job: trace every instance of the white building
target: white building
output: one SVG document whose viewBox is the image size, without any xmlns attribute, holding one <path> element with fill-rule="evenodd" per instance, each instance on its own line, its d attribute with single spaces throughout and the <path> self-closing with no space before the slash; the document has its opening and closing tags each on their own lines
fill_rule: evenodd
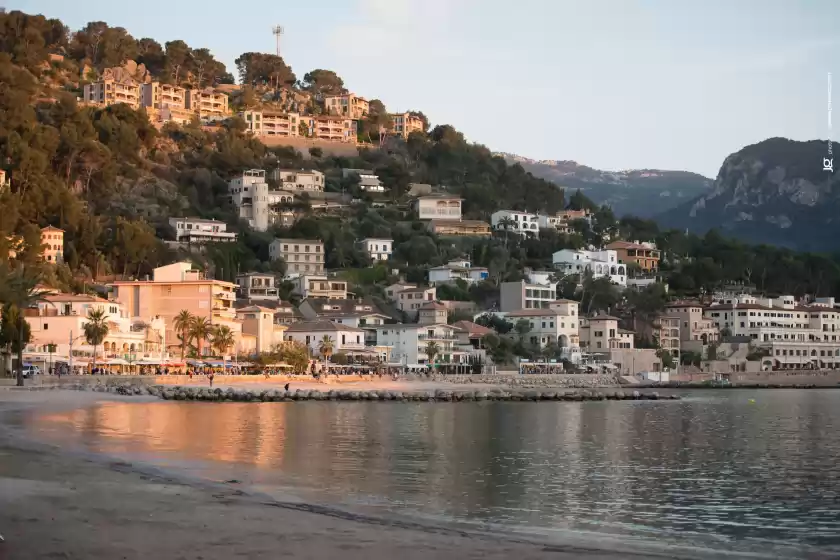
<svg viewBox="0 0 840 560">
<path fill-rule="evenodd" d="M 564 349 L 564 358 L 576 362 L 580 360 L 580 352 L 579 317 L 578 302 L 570 300 L 560 300 L 553 303 L 551 308 L 533 309 L 523 309 L 506 313 L 506 320 L 514 324 L 522 320 L 527 321 L 530 329 L 524 336 L 527 341 L 542 348 L 550 344 L 555 344 Z"/>
<path fill-rule="evenodd" d="M 508 210 L 500 210 L 491 214 L 491 224 L 495 230 L 510 231 L 516 232 L 522 235 L 532 234 L 537 237 L 539 233 L 539 215 L 520 211 Z M 503 224 L 507 224 L 506 228 Z"/>
<path fill-rule="evenodd" d="M 391 346 L 391 361 L 408 365 L 431 363 L 426 351 L 430 342 L 434 343 L 438 351 L 434 358 L 434 363 L 461 364 L 466 363 L 469 355 L 468 351 L 459 349 L 457 331 L 455 327 L 445 324 L 426 325 L 410 324 L 396 324 L 377 327 L 377 339 L 379 346 Z"/>
<path fill-rule="evenodd" d="M 545 285 L 539 284 L 531 284 L 524 281 L 518 281 L 516 282 L 503 282 L 500 287 L 500 307 L 502 312 L 511 312 L 526 309 L 542 309 L 549 308 L 550 304 L 556 300 L 556 285 L 550 284 Z"/>
<path fill-rule="evenodd" d="M 390 259 L 393 249 L 393 239 L 367 238 L 357 242 L 373 261 L 386 261 Z"/>
<path fill-rule="evenodd" d="M 248 300 L 260 300 L 279 301 L 278 290 L 276 286 L 276 279 L 274 275 L 269 273 L 263 273 L 251 272 L 237 275 L 235 281 L 237 288 L 237 294 L 240 298 Z"/>
<path fill-rule="evenodd" d="M 233 205 L 239 209 L 239 217 L 247 221 L 251 227 L 258 231 L 266 231 L 271 223 L 271 203 L 269 195 L 269 187 L 265 178 L 265 171 L 256 169 L 246 171 L 240 176 L 233 179 L 229 182 L 229 192 Z M 288 198 L 288 202 L 293 202 L 293 196 L 287 196 L 282 201 Z M 280 198 L 276 202 L 281 202 Z"/>
<path fill-rule="evenodd" d="M 471 262 L 466 260 L 456 260 L 448 263 L 442 266 L 430 268 L 428 273 L 430 285 L 435 286 L 442 284 L 452 284 L 459 280 L 463 281 L 469 285 L 486 280 L 489 276 L 489 272 L 487 268 L 481 267 L 472 267 Z"/>
<path fill-rule="evenodd" d="M 704 310 L 704 317 L 711 319 L 719 330 L 728 330 L 730 335 L 748 337 L 754 345 L 768 349 L 777 369 L 790 369 L 809 367 L 833 369 L 840 368 L 840 310 L 835 308 L 833 298 L 825 298 L 806 306 L 798 304 L 793 296 L 782 296 L 778 298 L 766 298 L 743 295 L 738 297 L 736 302 L 725 304 L 714 304 Z"/>
<path fill-rule="evenodd" d="M 302 274 L 323 274 L 325 257 L 323 242 L 316 240 L 286 238 L 277 238 L 269 246 L 269 260 L 283 259 L 287 265 L 287 275 Z"/>
<path fill-rule="evenodd" d="M 320 356 L 320 346 L 325 337 L 329 337 L 332 344 L 332 355 L 339 353 L 353 354 L 363 353 L 365 349 L 365 333 L 362 329 L 347 325 L 341 325 L 325 320 L 315 320 L 313 321 L 301 321 L 290 325 L 284 334 L 284 340 L 302 343 L 308 347 L 312 356 L 316 357 Z"/>
<path fill-rule="evenodd" d="M 372 170 L 358 169 L 350 169 L 346 168 L 342 170 L 343 177 L 357 176 L 359 179 L 359 186 L 362 191 L 381 193 L 385 191 L 385 187 L 381 182 L 379 178 Z"/>
<path fill-rule="evenodd" d="M 321 171 L 313 170 L 276 169 L 272 171 L 271 178 L 279 184 L 281 189 L 289 191 L 304 192 L 323 192 L 325 187 L 325 180 L 324 175 Z"/>
<path fill-rule="evenodd" d="M 412 319 L 417 316 L 419 310 L 425 303 L 436 300 L 436 287 L 420 287 L 405 289 L 400 291 L 395 295 L 396 305 L 400 310 L 408 314 Z"/>
<path fill-rule="evenodd" d="M 236 242 L 236 233 L 226 231 L 227 225 L 223 222 L 215 220 L 208 220 L 196 218 L 184 217 L 186 218 L 169 218 L 169 224 L 176 232 L 176 241 L 195 244 L 199 244 L 211 242 Z"/>
<path fill-rule="evenodd" d="M 299 294 L 303 298 L 321 298 L 342 300 L 347 299 L 348 294 L 346 281 L 329 278 L 324 275 L 316 275 L 302 274 L 290 280 L 294 286 L 293 293 Z"/>
<path fill-rule="evenodd" d="M 430 195 L 428 196 L 421 196 L 416 199 L 414 206 L 420 220 L 431 220 L 460 221 L 462 217 L 462 200 L 460 197 L 447 195 Z"/>
<path fill-rule="evenodd" d="M 619 263 L 617 252 L 613 250 L 605 250 L 597 251 L 564 249 L 554 253 L 552 260 L 555 268 L 564 275 L 575 274 L 583 275 L 586 270 L 590 271 L 594 278 L 608 277 L 614 284 L 626 287 L 627 281 L 627 266 Z"/>
</svg>

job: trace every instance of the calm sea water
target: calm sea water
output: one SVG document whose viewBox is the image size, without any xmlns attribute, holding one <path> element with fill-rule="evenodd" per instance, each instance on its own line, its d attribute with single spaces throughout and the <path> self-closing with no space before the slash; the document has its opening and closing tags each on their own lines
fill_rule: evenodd
<svg viewBox="0 0 840 560">
<path fill-rule="evenodd" d="M 107 403 L 67 413 L 29 418 L 29 426 L 43 436 L 106 453 L 192 469 L 205 476 L 236 478 L 264 489 L 278 488 L 337 504 L 357 504 L 407 514 L 531 532 L 588 531 L 706 548 L 774 553 L 786 557 L 818 553 L 818 557 L 840 557 L 840 391 L 794 390 L 686 392 L 684 401 L 495 403 L 351 403 Z"/>
</svg>

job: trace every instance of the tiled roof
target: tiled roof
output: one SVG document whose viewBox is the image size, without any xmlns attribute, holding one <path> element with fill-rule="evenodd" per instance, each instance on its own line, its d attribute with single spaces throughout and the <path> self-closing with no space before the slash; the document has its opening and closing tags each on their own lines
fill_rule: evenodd
<svg viewBox="0 0 840 560">
<path fill-rule="evenodd" d="M 526 317 L 549 316 L 555 317 L 556 316 L 563 316 L 559 311 L 550 309 L 524 309 L 506 313 L 508 317 Z"/>
<path fill-rule="evenodd" d="M 436 302 L 429 302 L 420 307 L 419 310 L 447 310 L 447 307 L 441 303 L 434 301 Z"/>
<path fill-rule="evenodd" d="M 483 336 L 494 332 L 493 329 L 486 327 L 470 321 L 463 320 L 455 322 L 452 326 L 466 332 L 470 335 L 474 335 Z"/>
<path fill-rule="evenodd" d="M 363 330 L 358 328 L 347 325 L 341 325 L 325 320 L 317 320 L 313 321 L 304 321 L 293 324 L 288 328 L 286 332 L 343 332 L 364 332 Z"/>
</svg>

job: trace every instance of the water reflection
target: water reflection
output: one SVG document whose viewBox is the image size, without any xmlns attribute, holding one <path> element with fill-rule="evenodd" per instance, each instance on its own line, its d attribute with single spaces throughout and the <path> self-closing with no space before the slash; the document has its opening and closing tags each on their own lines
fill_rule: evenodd
<svg viewBox="0 0 840 560">
<path fill-rule="evenodd" d="M 798 543 L 840 553 L 840 468 L 835 460 L 840 450 L 840 391 L 793 391 L 698 392 L 685 401 L 671 402 L 412 404 L 388 403 L 110 403 L 33 420 L 33 427 L 49 435 L 112 454 L 148 454 L 171 459 L 210 461 L 247 468 L 253 482 L 313 489 L 330 499 L 379 500 L 393 507 L 478 521 L 564 529 L 584 529 L 705 543 L 715 540 L 734 546 L 763 549 L 777 542 Z"/>
</svg>

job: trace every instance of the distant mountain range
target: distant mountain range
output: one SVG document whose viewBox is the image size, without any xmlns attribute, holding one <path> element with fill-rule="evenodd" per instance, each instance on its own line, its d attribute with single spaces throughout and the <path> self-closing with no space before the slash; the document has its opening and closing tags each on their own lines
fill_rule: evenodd
<svg viewBox="0 0 840 560">
<path fill-rule="evenodd" d="M 579 189 L 596 203 L 609 205 L 617 216 L 632 215 L 644 218 L 652 218 L 709 192 L 712 187 L 712 180 L 696 173 L 651 169 L 631 170 L 616 172 L 598 170 L 573 161 L 551 160 L 535 160 L 508 153 L 497 153 L 509 163 L 518 163 L 535 176 L 548 180 L 565 189 L 568 197 L 574 190 Z"/>
<path fill-rule="evenodd" d="M 703 233 L 715 227 L 724 234 L 755 243 L 764 243 L 788 247 L 799 250 L 828 251 L 840 251 L 840 179 L 836 171 L 823 170 L 823 158 L 828 156 L 827 142 L 818 140 L 800 142 L 782 138 L 772 138 L 744 148 L 726 158 L 712 189 L 694 200 L 662 213 L 655 218 L 661 225 Z"/>
</svg>

